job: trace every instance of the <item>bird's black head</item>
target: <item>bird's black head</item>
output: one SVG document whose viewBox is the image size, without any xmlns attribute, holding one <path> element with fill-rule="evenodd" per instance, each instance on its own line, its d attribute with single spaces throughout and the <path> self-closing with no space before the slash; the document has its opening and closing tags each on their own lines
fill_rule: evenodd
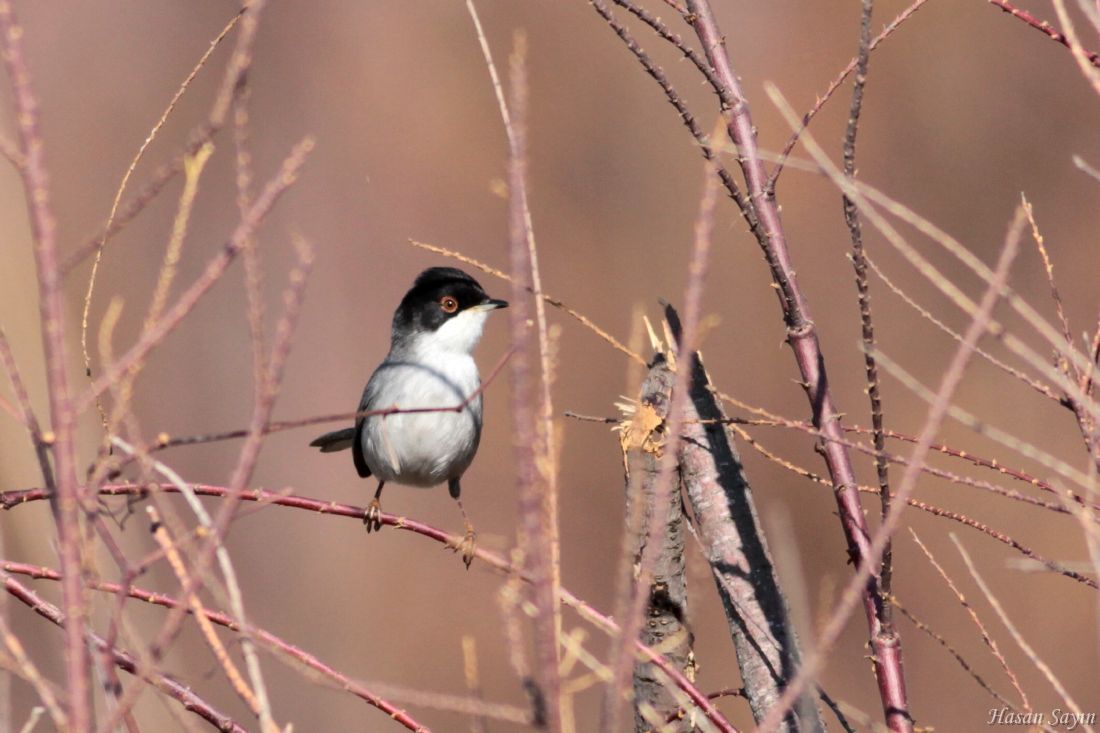
<svg viewBox="0 0 1100 733">
<path fill-rule="evenodd" d="M 423 271 L 406 294 L 394 314 L 392 336 L 394 345 L 407 341 L 413 337 L 428 337 L 441 349 L 470 352 L 480 337 L 485 318 L 490 311 L 508 306 L 506 301 L 490 298 L 476 280 L 462 270 L 446 267 L 434 267 Z"/>
</svg>

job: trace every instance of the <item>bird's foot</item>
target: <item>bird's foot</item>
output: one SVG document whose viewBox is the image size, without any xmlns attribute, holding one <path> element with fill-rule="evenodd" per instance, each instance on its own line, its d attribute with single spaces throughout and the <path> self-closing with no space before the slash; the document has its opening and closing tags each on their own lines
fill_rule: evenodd
<svg viewBox="0 0 1100 733">
<path fill-rule="evenodd" d="M 367 512 L 364 518 L 364 523 L 368 533 L 378 530 L 382 527 L 381 516 L 381 507 L 379 499 L 375 498 L 368 507 Z"/>
<path fill-rule="evenodd" d="M 456 552 L 460 552 L 464 563 L 468 570 L 475 556 L 476 544 L 476 532 L 471 524 L 466 523 L 465 528 L 465 533 L 463 539 L 457 542 L 453 548 Z"/>
</svg>

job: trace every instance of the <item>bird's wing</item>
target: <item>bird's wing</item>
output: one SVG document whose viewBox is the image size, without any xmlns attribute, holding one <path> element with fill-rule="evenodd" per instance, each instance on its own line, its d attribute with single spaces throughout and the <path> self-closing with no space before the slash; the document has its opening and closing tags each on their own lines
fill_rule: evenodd
<svg viewBox="0 0 1100 733">
<path fill-rule="evenodd" d="M 372 474 L 366 462 L 363 450 L 362 434 L 366 420 L 364 417 L 358 417 L 355 424 L 352 445 L 354 463 L 359 475 L 364 478 L 368 477 Z M 372 404 L 377 390 L 375 377 L 378 372 L 376 371 L 366 385 L 356 412 L 372 409 Z"/>
</svg>

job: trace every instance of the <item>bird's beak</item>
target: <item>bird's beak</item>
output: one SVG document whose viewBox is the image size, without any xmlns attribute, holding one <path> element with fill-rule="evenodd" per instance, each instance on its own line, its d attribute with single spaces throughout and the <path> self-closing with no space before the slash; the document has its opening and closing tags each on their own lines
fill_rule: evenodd
<svg viewBox="0 0 1100 733">
<path fill-rule="evenodd" d="M 477 306 L 478 309 L 488 311 L 507 307 L 509 302 L 499 299 L 489 299 Z"/>
</svg>

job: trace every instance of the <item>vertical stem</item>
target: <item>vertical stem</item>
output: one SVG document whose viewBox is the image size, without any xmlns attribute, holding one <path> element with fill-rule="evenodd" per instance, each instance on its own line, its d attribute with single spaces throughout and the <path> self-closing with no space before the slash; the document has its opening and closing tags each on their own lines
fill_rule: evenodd
<svg viewBox="0 0 1100 733">
<path fill-rule="evenodd" d="M 65 621 L 65 664 L 70 732 L 87 733 L 91 726 L 91 704 L 88 650 L 85 643 L 86 609 L 83 596 L 81 531 L 75 461 L 75 419 L 67 380 L 63 295 L 57 257 L 56 223 L 51 209 L 49 183 L 38 119 L 38 103 L 33 91 L 22 47 L 23 28 L 19 25 L 10 1 L 0 0 L 0 32 L 3 36 L 3 55 L 13 92 L 20 143 L 25 157 L 25 165 L 20 169 L 26 193 L 39 283 L 39 305 L 47 373 L 56 488 L 52 502 L 57 529 L 62 579 L 62 605 Z"/>
<path fill-rule="evenodd" d="M 799 287 L 791 261 L 778 206 L 768 187 L 768 179 L 757 147 L 756 136 L 748 104 L 725 49 L 723 37 L 708 0 L 687 0 L 691 21 L 722 87 L 720 98 L 727 121 L 730 138 L 736 146 L 750 201 L 762 231 L 759 241 L 772 272 L 788 329 L 788 342 L 792 347 L 812 409 L 814 425 L 822 431 L 823 439 L 821 447 L 833 485 L 851 560 L 858 569 L 870 561 L 870 532 L 862 508 L 850 456 L 842 440 L 841 414 L 834 405 L 825 368 L 825 362 L 807 302 Z M 899 733 L 912 731 L 900 654 L 900 640 L 895 632 L 887 639 L 882 636 L 878 570 L 871 567 L 861 597 L 873 644 L 880 642 L 875 650 L 876 674 L 890 730 Z"/>
<path fill-rule="evenodd" d="M 562 725 L 553 567 L 552 535 L 543 495 L 544 485 L 537 462 L 536 398 L 532 376 L 531 331 L 528 323 L 532 295 L 530 250 L 526 190 L 527 156 L 527 115 L 528 93 L 525 59 L 525 43 L 522 36 L 517 36 L 515 49 L 510 60 L 511 95 L 508 106 L 511 114 L 510 154 L 508 167 L 510 252 L 512 275 L 512 300 L 510 318 L 515 354 L 511 361 L 513 380 L 513 416 L 517 457 L 522 563 L 531 578 L 531 601 L 535 609 L 534 632 L 535 670 L 528 687 L 532 694 L 536 723 L 552 733 L 560 733 Z"/>
<path fill-rule="evenodd" d="M 871 414 L 873 439 L 876 452 L 874 459 L 881 500 L 881 516 L 885 517 L 889 512 L 891 500 L 888 472 L 888 462 L 885 455 L 885 438 L 882 405 L 875 352 L 875 340 L 860 218 L 857 206 L 849 196 L 843 195 L 842 200 L 845 220 L 849 229 L 852 245 L 852 261 L 855 272 L 862 331 L 862 338 Z M 855 176 L 856 139 L 866 80 L 871 41 L 870 34 L 873 0 L 863 0 L 859 50 L 849 116 L 843 146 L 844 174 L 852 180 Z M 892 574 L 892 543 L 888 542 L 883 552 L 880 573 L 880 594 L 884 599 L 890 595 Z M 880 619 L 887 631 L 892 631 L 892 604 L 884 602 L 879 605 Z"/>
</svg>

